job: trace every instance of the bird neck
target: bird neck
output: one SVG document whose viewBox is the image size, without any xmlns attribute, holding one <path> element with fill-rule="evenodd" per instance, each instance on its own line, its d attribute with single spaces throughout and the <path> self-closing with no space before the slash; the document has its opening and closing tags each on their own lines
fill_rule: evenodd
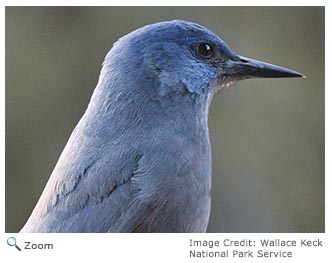
<svg viewBox="0 0 332 263">
<path fill-rule="evenodd" d="M 83 119 L 84 125 L 88 131 L 96 136 L 101 135 L 101 137 L 117 136 L 124 132 L 129 132 L 134 134 L 138 130 L 143 130 L 147 133 L 153 132 L 157 129 L 166 129 L 170 127 L 180 133 L 190 133 L 189 135 L 193 137 L 204 137 L 208 136 L 208 110 L 211 99 L 210 95 L 205 96 L 189 93 L 188 91 L 176 94 L 161 94 L 149 92 L 144 92 L 144 88 L 139 89 L 133 85 L 130 89 L 125 87 L 127 83 L 123 83 L 122 87 L 115 85 L 111 85 L 104 82 L 100 81 L 93 95 Z M 153 86 L 148 88 L 153 90 Z"/>
</svg>

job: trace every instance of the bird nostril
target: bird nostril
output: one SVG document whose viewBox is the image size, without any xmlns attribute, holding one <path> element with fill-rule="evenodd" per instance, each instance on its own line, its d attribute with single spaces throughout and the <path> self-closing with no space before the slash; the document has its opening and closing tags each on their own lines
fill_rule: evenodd
<svg viewBox="0 0 332 263">
<path fill-rule="evenodd" d="M 248 63 L 248 61 L 242 58 L 239 60 L 244 63 Z"/>
</svg>

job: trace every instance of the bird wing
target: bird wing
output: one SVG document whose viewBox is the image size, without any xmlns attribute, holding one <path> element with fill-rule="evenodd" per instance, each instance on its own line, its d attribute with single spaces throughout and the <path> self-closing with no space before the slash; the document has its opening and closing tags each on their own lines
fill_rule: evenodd
<svg viewBox="0 0 332 263">
<path fill-rule="evenodd" d="M 78 143 L 69 142 L 58 162 L 31 216 L 21 232 L 132 232 L 143 217 L 148 206 L 134 198 L 139 190 L 133 179 L 139 168 L 139 162 L 142 156 L 137 150 L 130 147 L 121 147 L 84 142 L 80 144 L 79 140 L 74 140 Z M 128 223 L 120 224 L 124 220 Z M 130 222 L 126 219 L 130 218 Z"/>
</svg>

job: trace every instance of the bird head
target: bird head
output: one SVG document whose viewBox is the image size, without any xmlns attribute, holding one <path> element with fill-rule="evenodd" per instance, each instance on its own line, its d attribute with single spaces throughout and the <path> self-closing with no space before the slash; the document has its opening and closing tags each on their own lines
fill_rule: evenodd
<svg viewBox="0 0 332 263">
<path fill-rule="evenodd" d="M 154 88 L 149 85 L 145 88 L 160 95 L 180 93 L 196 94 L 201 95 L 208 94 L 212 94 L 222 87 L 235 80 L 251 78 L 270 78 L 293 77 L 302 77 L 302 74 L 285 68 L 248 58 L 244 57 L 238 55 L 228 47 L 226 43 L 215 34 L 206 28 L 197 24 L 180 20 L 161 22 L 143 27 L 121 38 L 115 44 L 109 53 L 104 63 L 104 68 L 110 63 L 121 69 L 121 73 L 125 72 L 136 80 L 140 79 L 143 87 L 145 83 L 155 83 Z"/>
</svg>

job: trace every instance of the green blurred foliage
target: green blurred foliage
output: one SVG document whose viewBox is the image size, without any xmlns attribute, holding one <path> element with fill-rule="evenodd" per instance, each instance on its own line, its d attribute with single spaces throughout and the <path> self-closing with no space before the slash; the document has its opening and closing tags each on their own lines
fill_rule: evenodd
<svg viewBox="0 0 332 263">
<path fill-rule="evenodd" d="M 119 37 L 141 26 L 160 21 L 179 18 L 199 23 L 209 28 L 220 36 L 237 52 L 243 55 L 288 67 L 306 75 L 307 79 L 269 79 L 238 82 L 234 87 L 219 92 L 212 103 L 209 122 L 213 155 L 212 210 L 208 232 L 324 232 L 324 21 L 324 7 L 6 7 L 6 232 L 17 232 L 26 221 L 39 197 L 71 132 L 84 112 L 97 81 L 103 57 Z"/>
</svg>

